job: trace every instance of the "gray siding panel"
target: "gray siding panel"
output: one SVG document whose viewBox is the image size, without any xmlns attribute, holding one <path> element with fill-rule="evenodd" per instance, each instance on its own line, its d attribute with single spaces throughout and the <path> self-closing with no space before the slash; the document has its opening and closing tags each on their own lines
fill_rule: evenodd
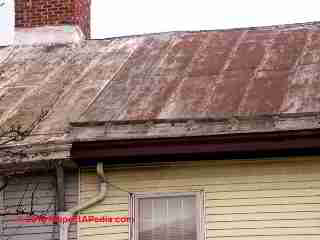
<svg viewBox="0 0 320 240">
<path fill-rule="evenodd" d="M 32 194 L 34 191 L 33 206 L 34 215 L 53 215 L 57 213 L 56 208 L 56 196 L 55 177 L 54 173 L 40 174 L 42 175 L 17 176 L 10 178 L 9 185 L 0 195 L 1 199 L 0 203 L 1 213 L 5 210 L 12 213 L 16 212 L 19 206 L 26 212 L 30 212 L 32 203 Z M 11 240 L 18 240 L 22 239 L 35 240 L 53 240 L 58 239 L 58 225 L 51 223 L 21 223 L 21 216 L 10 215 L 1 218 L 0 236 L 0 240 L 9 238 Z M 69 172 L 69 171 L 65 173 L 65 204 L 66 210 L 78 204 L 78 175 L 77 171 Z M 72 224 L 69 233 L 69 239 L 77 239 L 77 224 Z"/>
</svg>

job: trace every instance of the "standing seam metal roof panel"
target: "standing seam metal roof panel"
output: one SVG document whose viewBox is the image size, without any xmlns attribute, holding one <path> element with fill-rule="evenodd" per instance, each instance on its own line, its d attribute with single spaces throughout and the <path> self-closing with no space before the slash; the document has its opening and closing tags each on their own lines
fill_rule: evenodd
<svg viewBox="0 0 320 240">
<path fill-rule="evenodd" d="M 4 127 L 16 123 L 28 127 L 44 110 L 47 116 L 33 132 L 42 136 L 34 137 L 34 141 L 56 138 L 63 138 L 69 122 L 89 122 L 93 121 L 192 118 L 207 118 L 240 115 L 316 112 L 320 111 L 320 23 L 215 31 L 164 33 L 96 41 L 86 41 L 81 46 L 63 45 L 16 47 L 11 51 L 7 48 L 0 49 L 0 123 Z"/>
</svg>

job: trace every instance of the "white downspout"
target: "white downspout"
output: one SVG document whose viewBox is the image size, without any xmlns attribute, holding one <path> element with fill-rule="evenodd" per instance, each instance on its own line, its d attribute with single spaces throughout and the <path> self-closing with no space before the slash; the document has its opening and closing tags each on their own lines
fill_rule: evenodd
<svg viewBox="0 0 320 240">
<path fill-rule="evenodd" d="M 104 163 L 101 162 L 97 163 L 97 176 L 99 177 L 100 183 L 100 190 L 98 194 L 94 197 L 86 202 L 82 203 L 75 207 L 65 212 L 60 212 L 59 215 L 61 217 L 72 217 L 78 213 L 82 210 L 86 209 L 105 199 L 105 198 L 107 194 L 107 183 L 103 168 L 103 164 Z M 68 232 L 70 224 L 70 221 L 66 221 L 65 223 L 59 221 L 59 239 L 62 240 L 68 240 Z"/>
</svg>

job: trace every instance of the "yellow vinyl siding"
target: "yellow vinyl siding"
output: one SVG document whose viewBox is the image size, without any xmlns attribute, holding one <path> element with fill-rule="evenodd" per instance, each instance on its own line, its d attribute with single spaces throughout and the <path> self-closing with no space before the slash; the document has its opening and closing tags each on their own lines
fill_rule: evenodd
<svg viewBox="0 0 320 240">
<path fill-rule="evenodd" d="M 149 164 L 136 166 L 126 165 L 110 166 L 105 169 L 108 181 L 121 188 L 133 192 L 176 192 L 205 191 L 205 213 L 206 235 L 207 239 L 246 240 L 299 240 L 304 239 L 309 240 L 320 239 L 320 157 L 293 157 L 289 158 L 259 159 L 255 160 L 223 160 Z M 81 223 L 79 227 L 79 239 L 84 240 L 88 239 L 98 240 L 102 239 L 119 240 L 127 240 L 129 235 L 128 224 Z M 86 210 L 89 216 L 98 211 L 97 216 L 104 215 L 115 216 L 128 214 L 128 193 L 119 190 L 109 185 L 107 198 L 102 202 Z M 97 180 L 94 169 L 82 169 L 80 176 L 80 198 L 81 202 L 89 199 L 97 193 Z"/>
</svg>

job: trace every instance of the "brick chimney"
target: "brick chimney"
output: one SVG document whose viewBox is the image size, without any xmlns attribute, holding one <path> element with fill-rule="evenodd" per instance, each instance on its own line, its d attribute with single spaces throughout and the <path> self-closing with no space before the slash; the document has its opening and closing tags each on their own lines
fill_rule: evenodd
<svg viewBox="0 0 320 240">
<path fill-rule="evenodd" d="M 77 25 L 82 31 L 86 38 L 90 38 L 90 4 L 91 0 L 15 0 L 15 26 L 17 27 L 28 28 L 46 26 L 71 25 Z"/>
</svg>

